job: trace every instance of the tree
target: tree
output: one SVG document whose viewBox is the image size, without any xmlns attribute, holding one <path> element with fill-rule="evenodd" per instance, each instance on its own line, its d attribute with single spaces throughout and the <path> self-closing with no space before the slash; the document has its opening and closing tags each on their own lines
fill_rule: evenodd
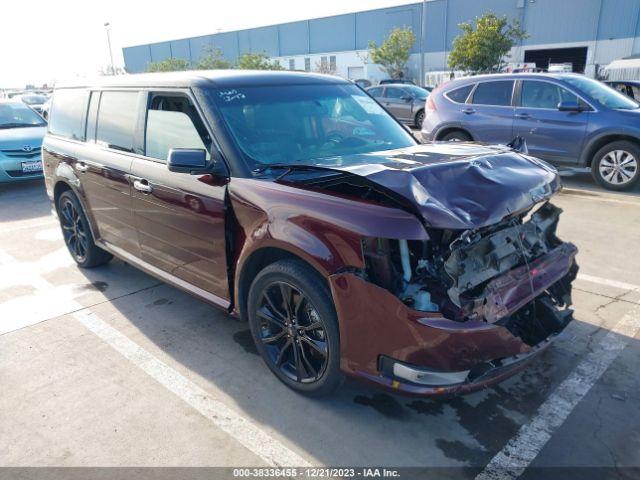
<svg viewBox="0 0 640 480">
<path fill-rule="evenodd" d="M 254 70 L 285 70 L 277 61 L 271 61 L 265 53 L 245 53 L 239 57 L 236 66 L 237 69 Z"/>
<path fill-rule="evenodd" d="M 370 57 L 373 62 L 380 65 L 390 78 L 402 78 L 405 72 L 411 49 L 415 43 L 416 37 L 410 28 L 397 28 L 392 30 L 383 43 L 378 47 L 374 41 L 369 42 Z"/>
<path fill-rule="evenodd" d="M 190 63 L 188 60 L 176 58 L 170 58 L 157 62 L 150 62 L 148 65 L 147 71 L 152 72 L 159 72 L 182 71 L 190 69 Z"/>
<path fill-rule="evenodd" d="M 519 22 L 509 23 L 507 17 L 497 17 L 494 13 L 490 12 L 481 17 L 476 17 L 475 28 L 468 22 L 458 24 L 463 33 L 455 38 L 448 62 L 450 68 L 462 70 L 475 73 L 500 71 L 503 64 L 503 60 L 510 50 L 518 41 L 528 37 L 525 31 L 520 28 Z"/>
<path fill-rule="evenodd" d="M 222 52 L 218 47 L 206 46 L 203 49 L 203 54 L 193 68 L 199 70 L 222 69 L 228 69 L 232 68 L 232 64 L 224 58 Z"/>
</svg>

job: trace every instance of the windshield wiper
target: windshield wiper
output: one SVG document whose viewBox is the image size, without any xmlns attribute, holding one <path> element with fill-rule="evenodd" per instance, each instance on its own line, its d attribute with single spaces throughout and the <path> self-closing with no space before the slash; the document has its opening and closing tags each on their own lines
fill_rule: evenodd
<svg viewBox="0 0 640 480">
<path fill-rule="evenodd" d="M 253 172 L 258 174 L 263 173 L 270 170 L 285 170 L 282 174 L 278 175 L 275 180 L 279 180 L 294 171 L 324 171 L 331 170 L 327 168 L 319 166 L 302 164 L 295 164 L 275 163 L 261 166 L 254 169 Z"/>
</svg>

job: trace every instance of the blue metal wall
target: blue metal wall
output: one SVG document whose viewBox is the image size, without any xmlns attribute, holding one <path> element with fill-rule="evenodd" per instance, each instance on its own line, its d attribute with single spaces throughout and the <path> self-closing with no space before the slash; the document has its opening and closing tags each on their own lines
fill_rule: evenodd
<svg viewBox="0 0 640 480">
<path fill-rule="evenodd" d="M 123 48 L 126 70 L 132 72 L 146 71 L 149 62 L 154 62 L 173 57 L 197 62 L 207 47 L 216 46 L 230 62 L 234 62 L 239 55 L 248 52 L 263 52 L 273 57 L 366 49 L 370 40 L 381 43 L 392 28 L 409 26 L 420 39 L 423 3 L 414 3 L 406 5 L 257 28 Z M 438 52 L 450 49 L 454 38 L 460 33 L 458 25 L 490 11 L 520 21 L 530 37 L 524 41 L 525 45 L 616 39 L 640 36 L 640 0 L 429 0 L 425 4 L 424 52 Z M 419 40 L 414 47 L 413 52 L 420 53 Z"/>
</svg>

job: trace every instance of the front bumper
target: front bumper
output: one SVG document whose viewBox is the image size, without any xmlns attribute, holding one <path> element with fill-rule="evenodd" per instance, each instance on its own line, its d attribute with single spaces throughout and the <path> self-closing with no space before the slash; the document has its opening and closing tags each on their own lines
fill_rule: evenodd
<svg viewBox="0 0 640 480">
<path fill-rule="evenodd" d="M 329 277 L 330 284 L 339 320 L 341 351 L 341 370 L 347 374 L 402 393 L 417 395 L 441 395 L 474 391 L 503 380 L 521 370 L 536 355 L 546 348 L 571 319 L 570 310 L 563 316 L 561 328 L 534 345 L 529 345 L 511 332 L 503 322 L 491 323 L 481 320 L 456 321 L 446 318 L 439 312 L 431 313 L 411 309 L 389 291 L 367 281 L 353 273 L 340 273 Z M 571 269 L 574 264 L 572 255 L 566 269 Z M 521 308 L 519 302 L 514 308 Z"/>
<path fill-rule="evenodd" d="M 43 171 L 32 173 L 23 173 L 21 165 L 24 162 L 40 161 L 42 156 L 38 155 L 39 156 L 24 158 L 20 158 L 0 159 L 0 183 L 8 183 L 33 180 L 42 179 L 43 177 Z"/>
</svg>

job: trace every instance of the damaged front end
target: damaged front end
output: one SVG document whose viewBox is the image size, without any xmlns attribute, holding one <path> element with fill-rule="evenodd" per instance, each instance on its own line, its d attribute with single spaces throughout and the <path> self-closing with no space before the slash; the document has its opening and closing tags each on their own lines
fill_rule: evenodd
<svg viewBox="0 0 640 480">
<path fill-rule="evenodd" d="M 547 202 L 536 209 L 506 218 L 497 224 L 472 230 L 451 230 L 427 228 L 429 239 L 424 241 L 369 238 L 362 240 L 366 267 L 360 279 L 396 296 L 395 315 L 411 326 L 413 340 L 405 339 L 416 348 L 407 346 L 387 349 L 378 356 L 377 375 L 372 375 L 370 365 L 354 363 L 350 366 L 372 380 L 413 393 L 433 393 L 437 391 L 466 391 L 509 375 L 565 328 L 572 319 L 571 300 L 571 283 L 579 270 L 574 260 L 578 249 L 572 244 L 563 242 L 555 235 L 561 209 Z M 334 289 L 339 304 L 342 293 L 339 282 Z M 420 330 L 416 323 L 430 330 Z M 353 277 L 349 285 L 355 289 Z M 376 292 L 361 293 L 371 296 Z"/>
</svg>

